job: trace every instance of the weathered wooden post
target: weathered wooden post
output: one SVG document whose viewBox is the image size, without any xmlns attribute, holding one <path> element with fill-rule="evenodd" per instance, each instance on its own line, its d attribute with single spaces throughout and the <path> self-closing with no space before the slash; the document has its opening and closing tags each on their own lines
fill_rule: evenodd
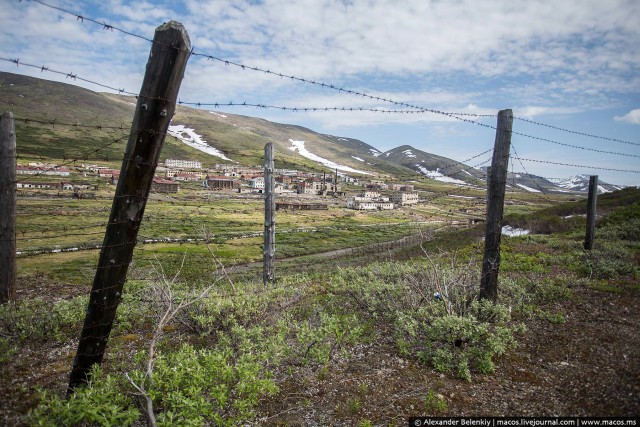
<svg viewBox="0 0 640 427">
<path fill-rule="evenodd" d="M 264 228 L 263 267 L 263 282 L 265 286 L 270 282 L 275 282 L 275 269 L 274 265 L 275 255 L 275 206 L 274 183 L 273 170 L 274 172 L 274 160 L 273 143 L 270 142 L 265 145 L 264 150 L 265 159 L 264 172 L 265 186 L 264 190 L 265 212 Z"/>
<path fill-rule="evenodd" d="M 487 185 L 486 190 L 486 199 L 487 217 L 488 215 L 489 204 L 490 196 L 490 191 L 491 185 L 490 187 L 491 179 L 491 167 L 488 167 L 487 170 L 486 181 Z"/>
<path fill-rule="evenodd" d="M 123 287 L 154 175 L 160 152 L 172 117 L 175 111 L 177 95 L 191 49 L 191 44 L 187 33 L 182 24 L 172 21 L 160 26 L 156 29 L 144 78 L 137 104 L 116 190 L 88 305 L 87 312 L 70 378 L 68 394 L 73 393 L 75 388 L 87 382 L 90 369 L 95 364 L 101 363 L 119 303 L 122 297 Z"/>
<path fill-rule="evenodd" d="M 596 204 L 597 198 L 598 176 L 590 176 L 588 200 L 587 203 L 587 215 L 586 232 L 584 245 L 584 249 L 589 250 L 593 250 L 596 216 Z"/>
<path fill-rule="evenodd" d="M 497 283 L 500 260 L 500 245 L 508 164 L 513 117 L 512 110 L 508 109 L 499 111 L 498 115 L 495 142 L 488 187 L 489 198 L 487 212 L 485 243 L 479 299 L 488 299 L 494 302 L 497 300 Z"/>
<path fill-rule="evenodd" d="M 0 265 L 0 305 L 15 299 L 16 285 L 16 156 L 16 140 L 14 119 L 12 112 L 7 112 L 0 116 Z"/>
</svg>

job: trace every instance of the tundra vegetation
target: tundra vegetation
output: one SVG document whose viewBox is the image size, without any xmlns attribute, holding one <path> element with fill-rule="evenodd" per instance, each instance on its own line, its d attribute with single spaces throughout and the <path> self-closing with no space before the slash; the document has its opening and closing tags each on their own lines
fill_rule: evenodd
<svg viewBox="0 0 640 427">
<path fill-rule="evenodd" d="M 438 223 L 417 225 L 427 212 L 440 212 L 429 219 L 446 218 L 446 212 L 456 211 L 459 200 L 388 213 L 362 214 L 335 208 L 320 212 L 279 213 L 276 245 L 280 257 L 295 257 L 277 262 L 277 283 L 265 288 L 254 270 L 239 265 L 261 259 L 260 238 L 250 234 L 260 229 L 261 203 L 257 200 L 218 200 L 211 204 L 150 202 L 140 236 L 181 238 L 185 241 L 138 245 L 103 365 L 93 370 L 90 383 L 65 399 L 64 393 L 85 311 L 98 250 L 36 255 L 19 258 L 20 299 L 0 307 L 0 350 L 3 403 L 12 407 L 11 422 L 35 425 L 134 425 L 151 419 L 156 425 L 233 426 L 257 420 L 263 424 L 273 423 L 272 403 L 291 399 L 299 407 L 311 404 L 305 390 L 321 395 L 335 365 L 378 343 L 386 343 L 395 358 L 441 373 L 443 380 L 470 382 L 493 375 L 498 361 L 516 348 L 532 318 L 563 327 L 565 316 L 558 303 L 573 300 L 578 289 L 587 288 L 607 293 L 639 293 L 640 270 L 640 190 L 630 189 L 600 196 L 595 250 L 583 251 L 585 202 L 567 202 L 545 207 L 520 205 L 507 209 L 506 223 L 533 231 L 530 235 L 503 239 L 498 304 L 478 301 L 483 225 L 442 229 Z M 50 236 L 56 234 L 54 244 L 67 248 L 100 243 L 109 201 L 51 201 L 20 200 L 18 227 L 22 237 L 20 250 L 27 251 L 51 247 Z M 353 425 L 393 425 L 394 420 L 375 417 L 367 408 L 376 403 L 366 382 L 357 385 L 333 407 L 334 420 Z M 332 257 L 319 255 L 326 251 L 392 241 L 420 230 L 424 234 L 422 245 Z M 448 415 L 447 400 L 435 382 L 408 412 Z M 97 225 L 74 233 L 74 223 Z"/>
</svg>

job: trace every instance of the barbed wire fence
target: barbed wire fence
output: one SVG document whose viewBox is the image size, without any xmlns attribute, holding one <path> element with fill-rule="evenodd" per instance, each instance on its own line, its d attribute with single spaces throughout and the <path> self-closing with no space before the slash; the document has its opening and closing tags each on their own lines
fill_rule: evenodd
<svg viewBox="0 0 640 427">
<path fill-rule="evenodd" d="M 223 59 L 213 55 L 188 49 L 189 56 L 237 68 L 244 71 L 261 73 L 299 83 L 318 87 L 377 102 L 393 105 L 393 109 L 366 107 L 279 106 L 254 102 L 210 102 L 177 100 L 175 104 L 196 107 L 232 107 L 270 109 L 295 112 L 363 112 L 377 114 L 436 114 L 455 120 L 479 126 L 499 132 L 499 126 L 484 123 L 480 120 L 497 117 L 492 115 L 452 112 L 420 106 L 338 86 Z M 117 226 L 130 220 L 112 221 L 106 218 L 85 224 L 75 224 L 71 233 L 67 225 L 25 225 L 19 231 L 17 240 L 21 242 L 63 241 L 70 238 L 85 237 L 85 245 L 26 250 L 20 254 L 26 256 L 52 255 L 59 252 L 72 252 L 74 247 L 104 251 L 126 248 L 132 253 L 137 244 L 154 244 L 157 236 L 141 234 L 117 243 L 105 244 L 93 244 L 93 236 L 101 236 L 103 232 L 89 230 L 110 225 Z M 56 162 L 49 170 L 94 158 L 135 134 L 139 134 L 146 129 L 131 129 L 125 136 L 121 133 L 128 130 L 124 125 L 74 123 L 54 118 L 36 117 L 19 117 L 15 120 L 26 126 L 63 126 L 73 129 L 90 129 L 122 135 L 94 148 L 81 152 L 65 153 L 61 162 Z M 135 93 L 71 73 L 23 62 L 16 58 L 0 58 L 0 61 L 14 63 L 17 68 L 28 67 L 113 91 L 118 94 L 140 97 L 153 101 L 167 102 L 168 100 Z M 476 177 L 476 184 L 463 183 L 453 188 L 431 193 L 425 200 L 433 205 L 436 200 L 452 196 L 477 198 L 486 191 L 482 179 Z M 509 130 L 509 136 L 517 136 L 527 140 L 555 144 L 574 150 L 587 151 L 609 156 L 640 157 L 639 155 L 576 145 L 549 138 Z M 513 165 L 515 159 L 527 175 L 535 176 L 528 173 L 523 162 L 543 163 L 590 170 L 603 170 L 638 174 L 639 170 L 610 168 L 598 166 L 520 157 L 512 143 L 513 155 L 509 156 Z M 461 162 L 452 162 L 436 171 L 443 176 L 459 181 L 460 174 L 487 164 L 487 159 L 473 166 L 463 164 L 494 151 L 492 147 Z M 102 26 L 105 30 L 118 31 L 127 36 L 145 40 L 155 45 L 156 41 L 118 28 L 111 25 L 38 0 L 29 0 L 41 5 L 75 17 L 82 23 L 87 22 Z M 156 252 L 140 247 L 141 257 L 126 256 L 106 265 L 101 264 L 91 271 L 97 277 L 101 270 L 124 268 L 125 272 L 133 259 L 150 262 L 158 261 Z M 89 308 L 101 307 L 114 313 L 122 296 L 123 286 L 126 278 L 122 277 L 101 290 L 106 294 L 119 293 L 107 303 L 92 301 Z M 94 333 L 87 330 L 110 328 L 111 320 L 85 324 L 82 342 L 101 343 L 95 347 L 104 350 L 108 333 Z M 635 146 L 640 144 L 633 142 L 566 129 L 522 118 L 512 117 L 518 120 L 555 130 L 601 140 Z M 146 196 L 136 196 L 138 202 L 146 203 L 152 200 L 158 203 L 214 211 L 210 203 L 195 202 L 190 199 L 154 200 Z M 440 219 L 443 227 L 453 226 L 459 215 L 452 211 L 444 212 L 435 208 L 431 213 L 423 214 L 425 221 Z M 210 244 L 210 238 L 186 237 L 184 241 L 165 238 L 165 243 Z M 123 170 L 129 162 L 155 170 L 156 163 L 126 157 L 123 161 Z M 533 178 L 543 203 L 552 203 L 549 192 Z M 370 254 L 375 247 L 364 245 L 347 256 Z M 79 350 L 78 355 L 99 362 L 103 355 Z M 379 242 L 381 252 L 390 251 L 397 242 Z M 412 244 L 421 243 L 424 239 L 405 236 L 403 243 Z M 25 179 L 34 181 L 46 175 L 46 170 Z M 125 193 L 106 199 L 131 198 L 132 194 Z M 154 131 L 154 137 L 166 137 L 166 133 Z M 23 153 L 16 156 L 16 161 L 22 155 L 31 158 L 34 153 Z M 76 376 L 69 386 L 77 385 L 80 377 Z M 169 254 L 180 254 L 180 251 L 163 251 Z M 159 227 L 164 224 L 156 220 Z M 215 225 L 215 219 L 209 223 Z M 175 46 L 162 45 L 171 48 Z"/>
<path fill-rule="evenodd" d="M 326 83 L 277 72 L 223 59 L 209 54 L 196 52 L 192 49 L 189 54 L 193 57 L 201 57 L 207 60 L 222 63 L 226 66 L 232 66 L 245 70 L 264 73 L 302 83 L 309 84 L 373 100 L 392 104 L 405 109 L 397 110 L 391 110 L 378 108 L 356 107 L 292 107 L 242 102 L 244 103 L 194 102 L 178 100 L 179 104 L 199 107 L 206 106 L 237 106 L 263 108 L 271 108 L 296 112 L 317 111 L 340 111 L 345 112 L 362 111 L 391 114 L 416 114 L 425 112 L 444 115 L 456 119 L 495 129 L 496 127 L 468 119 L 468 117 L 480 118 L 491 117 L 495 115 L 448 112 L 414 105 L 409 103 L 396 101 L 392 99 L 376 96 Z M 43 65 L 36 65 L 23 62 L 16 58 L 0 58 L 0 60 L 15 63 L 17 67 L 22 66 L 36 68 L 43 72 L 49 72 L 64 76 L 73 80 L 77 80 L 111 90 L 119 94 L 137 95 L 134 92 L 104 84 L 97 81 L 79 76 L 75 73 L 59 71 Z M 127 31 L 117 27 L 47 3 L 34 0 L 34 2 L 72 16 L 82 23 L 86 21 L 99 25 L 104 29 L 114 31 L 154 43 L 152 39 Z M 572 148 L 614 155 L 640 157 L 636 155 L 606 150 L 601 150 L 578 146 L 523 133 L 513 132 L 513 134 L 541 141 L 548 142 Z M 630 170 L 583 165 L 579 165 L 535 159 L 522 158 L 516 155 L 511 158 L 518 160 L 525 171 L 523 161 L 544 163 L 567 166 L 598 169 L 622 172 L 639 172 Z M 523 118 L 515 118 L 526 122 L 588 137 L 634 145 L 638 144 L 613 138 L 599 136 L 582 132 L 569 130 Z M 123 130 L 123 126 L 106 126 L 96 125 L 96 129 L 110 128 Z M 45 122 L 55 127 L 57 119 L 50 119 Z M 66 123 L 75 127 L 95 127 L 76 123 L 72 124 Z M 536 183 L 537 188 L 546 196 L 544 190 Z M 44 124 L 45 120 L 31 119 Z M 100 147 L 92 152 L 100 151 Z"/>
</svg>

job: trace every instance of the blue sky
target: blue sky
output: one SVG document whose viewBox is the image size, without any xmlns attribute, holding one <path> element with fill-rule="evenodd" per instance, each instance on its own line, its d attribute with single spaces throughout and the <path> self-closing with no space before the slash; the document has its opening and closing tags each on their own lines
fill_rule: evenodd
<svg viewBox="0 0 640 427">
<path fill-rule="evenodd" d="M 509 169 L 562 179 L 576 174 L 598 174 L 601 180 L 616 184 L 640 185 L 640 174 L 596 169 L 603 168 L 640 171 L 640 147 L 640 2 L 633 0 L 504 1 L 464 0 L 274 0 L 158 1 L 152 2 L 43 0 L 47 3 L 152 39 L 155 27 L 172 18 L 185 24 L 195 52 L 401 102 L 440 111 L 494 115 L 499 109 L 512 108 L 516 117 L 624 142 L 587 137 L 515 119 L 513 131 L 554 142 L 513 134 L 512 143 L 521 158 L 590 166 L 580 168 L 527 161 L 514 161 Z M 0 13 L 0 57 L 48 67 L 133 92 L 139 91 L 149 50 L 149 43 L 51 9 L 33 1 L 4 0 Z M 387 114 L 367 112 L 284 112 L 243 107 L 227 107 L 219 110 L 305 126 L 319 132 L 360 139 L 382 151 L 404 144 L 461 161 L 493 147 L 495 130 L 436 114 Z M 181 101 L 209 103 L 241 102 L 297 107 L 355 107 L 398 109 L 392 104 L 240 68 L 196 56 L 190 59 L 180 93 Z M 0 70 L 74 83 L 100 92 L 105 89 L 0 60 Z M 474 119 L 495 127 L 495 117 Z M 561 145 L 566 144 L 587 148 L 583 150 Z"/>
</svg>

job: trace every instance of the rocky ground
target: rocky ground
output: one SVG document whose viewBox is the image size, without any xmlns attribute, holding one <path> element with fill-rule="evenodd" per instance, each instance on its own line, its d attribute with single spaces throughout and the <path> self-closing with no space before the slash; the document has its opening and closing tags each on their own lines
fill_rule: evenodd
<svg viewBox="0 0 640 427">
<path fill-rule="evenodd" d="M 580 288 L 575 290 L 571 299 L 557 304 L 556 310 L 564 313 L 565 323 L 554 323 L 536 316 L 526 320 L 527 332 L 519 338 L 519 346 L 499 361 L 494 375 L 474 377 L 471 383 L 438 372 L 415 361 L 400 358 L 390 342 L 379 342 L 357 349 L 352 357 L 337 363 L 326 372 L 310 372 L 293 383 L 280 385 L 284 392 L 263 405 L 259 424 L 274 426 L 354 426 L 366 420 L 377 426 L 407 425 L 408 417 L 424 415 L 459 416 L 640 416 L 640 296 L 636 290 L 617 293 Z"/>
</svg>

